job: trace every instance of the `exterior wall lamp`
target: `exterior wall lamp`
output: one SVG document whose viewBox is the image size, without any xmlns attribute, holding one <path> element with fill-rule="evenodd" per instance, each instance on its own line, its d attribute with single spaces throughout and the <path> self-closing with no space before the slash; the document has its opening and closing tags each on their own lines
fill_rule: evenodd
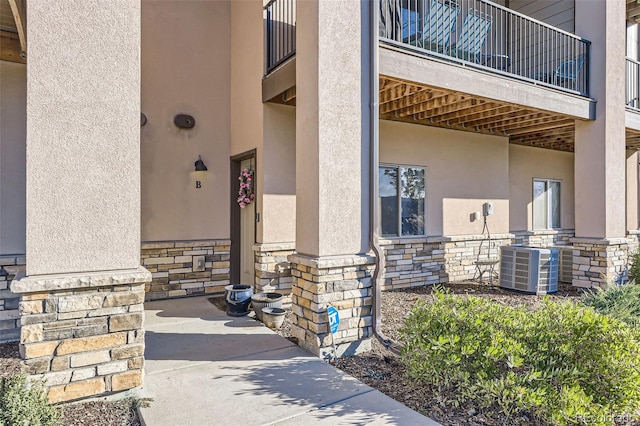
<svg viewBox="0 0 640 426">
<path fill-rule="evenodd" d="M 5 266 L 0 266 L 0 277 L 7 277 L 9 274 L 4 267 Z"/>
<path fill-rule="evenodd" d="M 200 154 L 198 157 L 198 160 L 194 163 L 196 172 L 201 171 L 206 171 L 208 170 L 206 166 L 202 160 Z"/>
</svg>

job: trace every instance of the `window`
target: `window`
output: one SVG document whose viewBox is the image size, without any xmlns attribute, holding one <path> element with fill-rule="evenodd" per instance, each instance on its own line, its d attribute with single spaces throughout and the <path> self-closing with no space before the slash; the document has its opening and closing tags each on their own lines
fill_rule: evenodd
<svg viewBox="0 0 640 426">
<path fill-rule="evenodd" d="M 556 180 L 544 179 L 534 179 L 533 184 L 533 229 L 552 229 L 561 227 L 561 182 Z"/>
<path fill-rule="evenodd" d="M 425 169 L 420 167 L 384 165 L 379 168 L 381 226 L 381 232 L 383 236 L 412 236 L 425 234 Z"/>
</svg>

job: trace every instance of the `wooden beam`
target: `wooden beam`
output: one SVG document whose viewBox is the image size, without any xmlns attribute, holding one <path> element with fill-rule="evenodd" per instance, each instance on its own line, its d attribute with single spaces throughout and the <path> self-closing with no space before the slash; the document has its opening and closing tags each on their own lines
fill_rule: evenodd
<svg viewBox="0 0 640 426">
<path fill-rule="evenodd" d="M 295 86 L 291 88 L 282 93 L 282 99 L 284 103 L 286 103 L 296 98 L 296 86 Z"/>
<path fill-rule="evenodd" d="M 20 44 L 21 54 L 26 57 L 27 48 L 26 35 L 26 5 L 24 0 L 8 0 L 14 19 L 18 33 Z"/>
<path fill-rule="evenodd" d="M 514 107 L 509 105 L 493 104 L 483 104 L 481 106 L 464 110 L 464 114 L 462 114 L 457 117 L 454 116 L 456 112 L 449 116 L 441 116 L 440 119 L 445 119 L 450 124 L 459 124 L 466 126 L 471 122 L 479 121 L 482 122 L 491 118 L 514 112 Z"/>
<path fill-rule="evenodd" d="M 26 64 L 26 59 L 21 56 L 21 50 L 19 38 L 18 34 L 6 31 L 0 31 L 0 60 Z"/>
<path fill-rule="evenodd" d="M 432 105 L 440 99 L 449 96 L 445 93 L 436 91 L 428 91 L 412 97 L 407 97 L 382 106 L 380 109 L 381 114 L 394 112 L 395 114 L 410 115 L 420 110 L 425 105 Z"/>
<path fill-rule="evenodd" d="M 502 112 L 504 110 L 499 109 L 493 113 L 484 116 L 472 117 L 462 123 L 466 126 L 473 127 L 490 127 L 489 125 L 502 122 L 511 119 L 522 117 L 532 113 L 530 110 L 518 109 L 514 107 L 508 107 L 511 108 Z M 503 106 L 500 108 L 508 108 Z"/>
<path fill-rule="evenodd" d="M 545 121 L 538 124 L 532 125 L 528 127 L 515 129 L 511 130 L 505 130 L 511 135 L 516 135 L 551 129 L 568 126 L 569 124 L 573 124 L 573 120 L 568 120 L 563 118 L 551 121 Z"/>
</svg>

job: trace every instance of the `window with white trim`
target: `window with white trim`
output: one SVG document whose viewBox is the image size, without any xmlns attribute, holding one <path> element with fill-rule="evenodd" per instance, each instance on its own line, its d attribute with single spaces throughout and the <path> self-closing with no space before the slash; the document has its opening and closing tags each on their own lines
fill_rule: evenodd
<svg viewBox="0 0 640 426">
<path fill-rule="evenodd" d="M 379 169 L 379 183 L 381 230 L 382 236 L 408 236 L 425 235 L 425 168 L 421 167 L 394 165 L 381 165 Z"/>
<path fill-rule="evenodd" d="M 557 180 L 547 179 L 533 179 L 533 230 L 546 229 L 552 229 L 561 228 L 561 182 Z"/>
</svg>

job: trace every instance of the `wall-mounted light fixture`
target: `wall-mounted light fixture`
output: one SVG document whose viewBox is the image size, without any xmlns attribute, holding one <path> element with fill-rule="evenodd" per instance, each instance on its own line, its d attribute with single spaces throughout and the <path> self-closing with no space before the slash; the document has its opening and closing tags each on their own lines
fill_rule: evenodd
<svg viewBox="0 0 640 426">
<path fill-rule="evenodd" d="M 0 266 L 0 277 L 7 277 L 9 274 L 4 267 L 5 266 Z"/>
<path fill-rule="evenodd" d="M 195 123 L 195 120 L 193 116 L 185 114 L 179 114 L 174 117 L 174 123 L 177 127 L 185 129 L 189 129 L 194 127 Z"/>
<path fill-rule="evenodd" d="M 194 163 L 195 167 L 195 171 L 206 171 L 208 170 L 206 166 L 201 158 L 200 154 L 198 157 L 198 160 Z"/>
</svg>

